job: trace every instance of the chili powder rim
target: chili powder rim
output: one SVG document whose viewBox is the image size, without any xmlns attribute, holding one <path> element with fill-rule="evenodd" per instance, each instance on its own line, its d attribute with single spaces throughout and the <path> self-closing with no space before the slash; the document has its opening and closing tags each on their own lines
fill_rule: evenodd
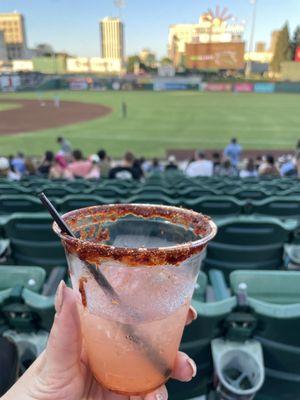
<svg viewBox="0 0 300 400">
<path fill-rule="evenodd" d="M 76 226 L 76 222 L 81 215 L 94 218 L 103 218 L 104 222 L 112 222 L 122 217 L 130 215 L 146 219 L 161 218 L 171 223 L 183 225 L 187 229 L 191 228 L 196 236 L 201 236 L 199 239 L 172 246 L 152 248 L 140 247 L 132 248 L 118 247 L 101 243 L 97 243 L 69 236 L 61 232 L 55 221 L 53 224 L 53 230 L 60 238 L 67 252 L 77 255 L 79 259 L 97 264 L 102 261 L 109 259 L 118 261 L 129 266 L 148 266 L 177 265 L 187 259 L 203 250 L 211 239 L 213 239 L 217 232 L 217 227 L 210 217 L 204 215 L 191 210 L 172 206 L 143 204 L 110 204 L 108 205 L 94 206 L 78 209 L 67 213 L 62 216 L 63 220 L 67 223 L 71 230 L 75 230 Z"/>
</svg>

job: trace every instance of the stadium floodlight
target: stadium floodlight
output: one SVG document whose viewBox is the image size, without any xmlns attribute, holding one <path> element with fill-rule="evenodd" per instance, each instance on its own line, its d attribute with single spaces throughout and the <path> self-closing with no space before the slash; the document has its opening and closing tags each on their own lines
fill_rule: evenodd
<svg viewBox="0 0 300 400">
<path fill-rule="evenodd" d="M 249 54 L 249 58 L 246 65 L 246 72 L 245 70 L 246 76 L 249 76 L 251 73 L 251 59 L 250 61 L 251 56 L 251 52 L 253 51 L 256 23 L 257 2 L 257 1 L 258 0 L 250 0 L 250 4 L 253 6 L 252 19 L 249 44 L 248 50 Z"/>
<path fill-rule="evenodd" d="M 125 0 L 115 0 L 114 2 L 115 6 L 119 11 L 119 18 L 122 19 L 122 8 L 123 10 L 126 6 Z"/>
</svg>

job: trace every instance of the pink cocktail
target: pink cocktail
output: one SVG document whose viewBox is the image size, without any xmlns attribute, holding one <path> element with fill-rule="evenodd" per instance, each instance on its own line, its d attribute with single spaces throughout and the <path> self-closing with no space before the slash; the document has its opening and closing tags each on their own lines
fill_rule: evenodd
<svg viewBox="0 0 300 400">
<path fill-rule="evenodd" d="M 164 383 L 170 377 L 182 335 L 188 310 L 199 270 L 201 253 L 216 233 L 216 227 L 209 218 L 191 211 L 173 207 L 142 205 L 112 205 L 86 208 L 69 213 L 63 217 L 78 239 L 71 238 L 61 234 L 55 224 L 54 229 L 60 236 L 65 247 L 73 288 L 81 294 L 81 303 L 79 307 L 83 336 L 90 366 L 95 378 L 107 388 L 115 392 L 130 395 L 144 394 L 155 389 Z M 117 298 L 102 287 L 102 279 L 97 279 L 97 273 L 91 273 L 91 268 L 101 273 L 117 294 Z"/>
</svg>

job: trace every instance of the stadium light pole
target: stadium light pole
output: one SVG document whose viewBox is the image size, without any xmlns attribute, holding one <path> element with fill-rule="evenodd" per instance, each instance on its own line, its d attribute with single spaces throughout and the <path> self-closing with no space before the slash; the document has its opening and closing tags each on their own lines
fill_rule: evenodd
<svg viewBox="0 0 300 400">
<path fill-rule="evenodd" d="M 250 0 L 250 4 L 254 5 L 253 6 L 252 17 L 251 28 L 249 44 L 248 52 L 250 57 L 250 55 L 253 50 L 254 41 L 256 24 L 257 4 L 257 0 Z M 249 77 L 251 73 L 251 60 L 249 59 L 247 62 L 245 71 L 246 77 Z"/>
</svg>

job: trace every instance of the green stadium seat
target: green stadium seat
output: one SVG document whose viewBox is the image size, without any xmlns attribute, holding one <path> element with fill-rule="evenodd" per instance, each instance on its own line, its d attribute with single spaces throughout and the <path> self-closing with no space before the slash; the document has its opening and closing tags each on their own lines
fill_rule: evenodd
<svg viewBox="0 0 300 400">
<path fill-rule="evenodd" d="M 106 185 L 101 187 L 96 187 L 85 190 L 84 193 L 90 195 L 99 196 L 103 198 L 115 199 L 124 198 L 128 195 L 128 190 L 124 188 L 122 188 L 115 186 L 110 186 Z"/>
<path fill-rule="evenodd" d="M 181 203 L 184 207 L 192 209 L 196 211 L 212 217 L 229 216 L 236 216 L 242 214 L 244 208 L 246 203 L 244 201 L 238 200 L 233 197 L 227 196 L 207 196 L 196 199 L 183 199 Z"/>
<path fill-rule="evenodd" d="M 42 289 L 45 282 L 46 274 L 44 269 L 36 266 L 32 267 L 28 266 L 14 266 L 7 265 L 3 266 L 0 266 L 0 291 L 8 289 L 18 285 L 28 289 L 34 292 L 41 293 Z"/>
<path fill-rule="evenodd" d="M 30 191 L 20 185 L 13 183 L 8 183 L 6 184 L 0 184 L 0 193 L 1 195 L 12 194 L 30 194 Z"/>
<path fill-rule="evenodd" d="M 40 213 L 36 213 L 32 214 L 28 213 L 18 213 L 10 216 L 4 226 L 5 236 L 9 239 L 12 252 L 12 258 L 17 265 L 42 265 L 49 272 L 49 267 L 66 266 L 66 261 L 63 249 L 59 239 L 52 231 L 52 219 L 48 214 Z"/>
<path fill-rule="evenodd" d="M 44 210 L 43 206 L 38 198 L 29 195 L 19 194 L 13 194 L 9 195 L 0 195 L 0 214 L 4 215 L 13 213 L 18 212 L 40 212 Z"/>
<path fill-rule="evenodd" d="M 153 204 L 158 204 L 167 205 L 178 206 L 178 200 L 169 197 L 161 194 L 161 195 L 149 193 L 142 193 L 137 195 L 136 195 L 126 199 L 122 200 L 123 203 L 132 203 Z"/>
<path fill-rule="evenodd" d="M 99 196 L 87 194 L 81 195 L 75 194 L 77 195 L 71 195 L 67 196 L 60 200 L 59 205 L 59 210 L 63 213 L 65 213 L 76 209 L 93 206 L 106 204 L 110 204 L 115 202 L 115 199 L 103 198 Z"/>
<path fill-rule="evenodd" d="M 77 193 L 72 189 L 65 186 L 51 185 L 46 185 L 42 187 L 41 188 L 41 192 L 44 192 L 47 197 L 54 198 L 61 198 L 69 195 Z"/>
<path fill-rule="evenodd" d="M 175 381 L 170 381 L 167 385 L 169 393 L 169 397 L 173 400 L 181 400 L 193 398 L 199 396 L 206 395 L 213 382 L 213 364 L 211 354 L 211 340 L 222 335 L 222 322 L 236 306 L 236 299 L 231 297 L 219 302 L 205 303 L 204 300 L 206 290 L 207 280 L 205 274 L 200 273 L 198 278 L 195 292 L 193 298 L 192 303 L 198 314 L 197 319 L 190 325 L 186 327 L 184 333 L 180 348 L 183 351 L 193 358 L 197 366 L 197 376 L 191 381 L 183 385 Z"/>
<path fill-rule="evenodd" d="M 300 196 L 289 196 L 285 197 L 281 196 L 274 196 L 263 200 L 257 201 L 252 201 L 252 212 L 256 214 L 272 216 L 277 217 L 282 219 L 289 218 L 293 218 L 300 219 Z"/>
<path fill-rule="evenodd" d="M 263 189 L 255 188 L 240 188 L 230 192 L 226 192 L 227 194 L 238 198 L 238 199 L 249 200 L 259 200 L 264 199 L 270 196 L 272 193 Z"/>
<path fill-rule="evenodd" d="M 230 278 L 232 290 L 236 294 L 240 283 L 246 283 L 247 287 L 248 304 L 257 320 L 257 324 L 254 334 L 255 339 L 259 341 L 263 348 L 266 377 L 265 383 L 258 396 L 258 399 L 297 399 L 300 395 L 300 338 L 299 334 L 300 326 L 300 272 L 256 271 L 237 271 L 232 274 Z"/>
<path fill-rule="evenodd" d="M 297 222 L 293 220 L 280 221 L 279 219 L 269 217 L 249 216 L 242 216 L 238 217 L 228 218 L 218 222 L 218 232 L 214 240 L 210 242 L 207 248 L 207 255 L 203 262 L 203 269 L 206 271 L 212 269 L 218 269 L 222 271 L 227 279 L 232 271 L 239 269 L 250 269 L 254 270 L 274 269 L 283 267 L 283 256 L 284 244 L 290 241 L 292 233 L 297 227 Z"/>
<path fill-rule="evenodd" d="M 144 185 L 140 188 L 136 189 L 131 192 L 132 197 L 133 196 L 137 195 L 150 193 L 154 195 L 163 195 L 172 197 L 174 195 L 174 191 L 163 186 L 155 185 Z"/>
<path fill-rule="evenodd" d="M 189 187 L 178 191 L 178 194 L 181 198 L 186 199 L 195 199 L 200 197 L 209 196 L 216 196 L 221 195 L 221 192 L 216 190 L 212 188 L 195 186 L 191 187 L 192 186 Z"/>
<path fill-rule="evenodd" d="M 55 297 L 53 296 L 44 296 L 21 286 L 13 286 L 15 287 L 0 291 L 0 318 L 8 328 L 17 332 L 36 332 L 40 330 L 45 330 L 49 332 L 53 323 L 55 311 L 54 305 Z"/>
</svg>

